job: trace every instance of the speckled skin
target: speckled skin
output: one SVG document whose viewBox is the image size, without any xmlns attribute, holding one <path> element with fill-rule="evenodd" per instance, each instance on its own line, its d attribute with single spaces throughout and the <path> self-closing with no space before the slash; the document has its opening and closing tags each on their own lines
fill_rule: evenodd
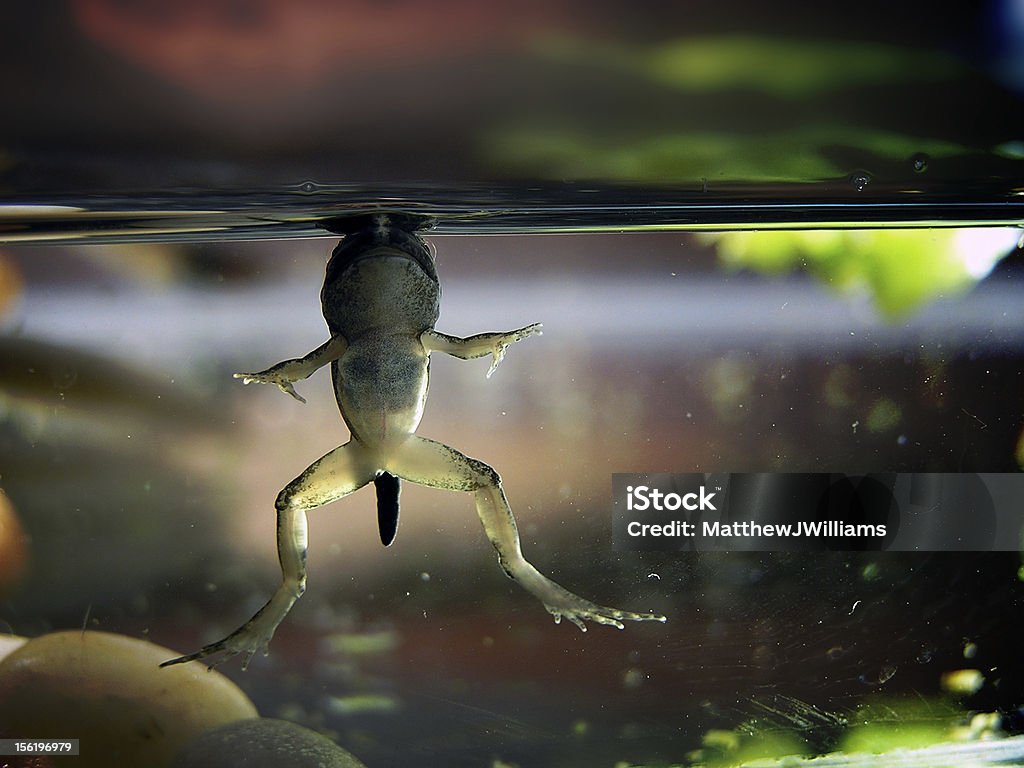
<svg viewBox="0 0 1024 768">
<path fill-rule="evenodd" d="M 330 363 L 338 406 L 354 439 L 364 442 L 386 440 L 389 434 L 412 434 L 419 425 L 427 392 L 429 359 L 419 336 L 433 328 L 439 314 L 440 291 L 436 271 L 426 245 L 417 235 L 384 227 L 349 236 L 336 248 L 327 268 L 324 286 L 321 295 L 323 314 L 332 335 L 346 338 L 349 347 L 343 357 Z"/>
<path fill-rule="evenodd" d="M 252 619 L 229 636 L 194 653 L 167 661 L 165 665 L 214 656 L 245 654 L 245 665 L 257 649 L 266 649 L 274 631 L 306 587 L 307 511 L 338 499 L 384 477 L 395 483 L 394 522 L 397 527 L 397 478 L 427 486 L 472 493 L 480 519 L 506 573 L 542 601 L 557 623 L 563 616 L 585 631 L 584 619 L 623 628 L 622 621 L 664 621 L 664 617 L 648 613 L 634 613 L 597 605 L 574 595 L 540 573 L 522 554 L 517 527 L 496 470 L 443 444 L 416 435 L 428 389 L 429 357 L 434 350 L 464 359 L 491 356 L 490 377 L 510 344 L 541 332 L 539 325 L 463 338 L 449 336 L 433 330 L 439 312 L 440 290 L 431 252 L 419 236 L 382 214 L 347 236 L 335 250 L 328 265 L 321 300 L 331 339 L 303 358 L 285 361 L 259 373 L 235 374 L 246 382 L 271 383 L 301 401 L 292 384 L 330 362 L 337 403 L 352 436 L 350 441 L 320 458 L 283 489 L 276 500 L 278 549 L 283 581 L 271 599 Z M 382 541 L 390 543 L 382 521 Z"/>
</svg>

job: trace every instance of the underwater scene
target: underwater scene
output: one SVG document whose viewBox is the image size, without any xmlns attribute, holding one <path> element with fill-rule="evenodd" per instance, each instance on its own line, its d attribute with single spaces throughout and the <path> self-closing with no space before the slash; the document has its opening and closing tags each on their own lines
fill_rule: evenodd
<svg viewBox="0 0 1024 768">
<path fill-rule="evenodd" d="M 5 115 L 0 124 L 0 768 L 71 766 L 400 766 L 664 768 L 668 766 L 1024 766 L 1024 473 L 1024 5 L 1008 0 L 944 10 L 922 2 L 816 9 L 801 3 L 516 3 L 128 2 L 68 0 L 50 8 L 6 10 L 0 29 Z M 846 519 L 799 540 L 774 537 L 764 526 L 826 519 L 843 488 Z M 639 482 L 677 492 L 665 517 L 639 515 Z M 686 535 L 718 515 L 763 526 L 714 539 Z"/>
</svg>

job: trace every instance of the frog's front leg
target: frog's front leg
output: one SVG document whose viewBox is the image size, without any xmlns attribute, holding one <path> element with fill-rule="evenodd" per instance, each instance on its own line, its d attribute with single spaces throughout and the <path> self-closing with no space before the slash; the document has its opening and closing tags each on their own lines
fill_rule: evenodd
<svg viewBox="0 0 1024 768">
<path fill-rule="evenodd" d="M 487 535 L 498 554 L 499 563 L 505 572 L 540 600 L 558 623 L 564 617 L 586 632 L 585 619 L 623 629 L 622 621 L 665 621 L 665 617 L 651 613 L 636 613 L 598 605 L 575 595 L 541 574 L 522 554 L 517 526 L 496 471 L 487 464 L 471 458 L 448 446 L 417 436 L 411 436 L 392 457 L 387 467 L 390 472 L 409 481 L 432 487 L 473 493 L 479 517 Z"/>
<path fill-rule="evenodd" d="M 257 650 L 265 651 L 276 629 L 305 590 L 306 576 L 307 529 L 306 511 L 346 496 L 370 482 L 377 472 L 365 449 L 359 442 L 351 441 L 320 458 L 286 487 L 277 497 L 277 547 L 283 580 L 272 597 L 249 621 L 223 639 L 205 646 L 197 652 L 163 662 L 161 667 L 223 654 L 222 658 L 210 663 L 211 667 L 237 654 L 244 654 L 243 670 Z"/>
<path fill-rule="evenodd" d="M 244 384 L 255 383 L 268 383 L 276 385 L 280 390 L 305 403 L 305 399 L 294 390 L 292 383 L 307 378 L 321 367 L 341 357 L 348 345 L 346 339 L 339 335 L 335 335 L 325 343 L 302 358 L 283 361 L 263 371 L 254 373 L 235 373 L 233 377 L 242 379 Z"/>
<path fill-rule="evenodd" d="M 452 336 L 429 329 L 421 335 L 420 340 L 427 352 L 439 351 L 461 359 L 470 359 L 492 355 L 492 363 L 486 375 L 491 376 L 503 358 L 508 346 L 529 336 L 542 334 L 542 324 L 536 323 L 513 331 L 485 333 L 464 338 Z"/>
</svg>

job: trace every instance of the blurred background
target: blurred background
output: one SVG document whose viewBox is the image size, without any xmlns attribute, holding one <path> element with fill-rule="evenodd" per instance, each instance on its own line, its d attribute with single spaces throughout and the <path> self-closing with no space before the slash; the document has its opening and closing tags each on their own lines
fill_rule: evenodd
<svg viewBox="0 0 1024 768">
<path fill-rule="evenodd" d="M 913 308 L 885 313 L 864 284 L 845 293 L 804 271 L 772 277 L 731 265 L 721 254 L 729 240 L 671 234 L 431 238 L 445 291 L 440 330 L 462 335 L 544 321 L 544 335 L 516 345 L 489 381 L 485 363 L 434 356 L 431 393 L 420 432 L 487 461 L 500 470 L 531 561 L 568 587 L 607 604 L 668 614 L 669 623 L 589 631 L 553 625 L 541 606 L 501 574 L 468 496 L 405 486 L 401 530 L 392 548 L 380 548 L 370 489 L 311 513 L 310 588 L 276 635 L 269 658 L 223 666 L 265 713 L 324 730 L 372 765 L 442 759 L 451 765 L 530 764 L 586 765 L 607 755 L 647 766 L 680 761 L 712 729 L 751 728 L 760 740 L 783 731 L 815 749 L 836 748 L 860 707 L 909 698 L 929 701 L 926 711 L 886 710 L 899 728 L 928 727 L 934 743 L 962 713 L 999 708 L 1015 730 L 1021 689 L 1017 626 L 1022 596 L 1018 553 L 613 553 L 611 545 L 611 473 L 634 471 L 1018 471 L 1022 457 L 1022 287 L 1013 255 L 979 281 L 945 288 Z M 298 385 L 305 406 L 272 388 L 242 385 L 230 375 L 303 354 L 326 338 L 317 300 L 331 239 L 237 244 L 13 247 L 5 250 L 5 269 L 22 287 L 9 303 L 2 336 L 0 462 L 6 504 L 29 538 L 8 537 L 0 628 L 26 635 L 83 625 L 147 638 L 185 652 L 227 634 L 260 606 L 277 584 L 273 499 L 288 481 L 347 438 L 324 370 Z M 945 266 L 916 271 L 943 286 L 956 273 L 953 245 L 965 230 L 866 231 L 868 241 L 913 235 L 927 253 L 950 255 Z M 942 675 L 965 666 L 983 670 L 986 682 L 965 701 L 942 689 Z M 1014 247 L 1016 232 L 972 229 L 974 256 Z M 871 256 L 847 242 L 842 251 L 870 264 Z"/>
<path fill-rule="evenodd" d="M 309 590 L 276 635 L 269 658 L 222 667 L 267 714 L 321 729 L 371 765 L 681 765 L 740 748 L 766 755 L 847 749 L 859 723 L 938 744 L 978 713 L 998 711 L 1003 734 L 1023 729 L 1018 630 L 1023 594 L 1020 553 L 613 553 L 609 523 L 612 472 L 870 471 L 1017 472 L 1024 463 L 1024 326 L 1021 236 L 1022 5 L 995 2 L 949 8 L 917 3 L 812 8 L 804 4 L 652 3 L 641 13 L 622 3 L 171 3 L 80 1 L 0 10 L 4 111 L 0 137 L 0 630 L 25 635 L 82 626 L 144 637 L 186 653 L 231 631 L 263 603 L 277 584 L 273 500 L 313 460 L 348 439 L 324 371 L 297 385 L 307 404 L 230 376 L 304 354 L 327 339 L 318 301 L 325 263 L 335 243 L 317 223 L 372 208 L 429 214 L 444 294 L 439 330 L 459 336 L 544 322 L 544 335 L 516 345 L 489 381 L 485 362 L 435 357 L 422 433 L 490 463 L 501 473 L 531 561 L 566 587 L 600 603 L 667 614 L 669 623 L 613 629 L 553 626 L 541 606 L 502 575 L 467 496 L 407 486 L 396 544 L 380 548 L 370 490 L 311 513 Z M 965 668 L 981 676 L 966 687 L 949 675 Z"/>
</svg>

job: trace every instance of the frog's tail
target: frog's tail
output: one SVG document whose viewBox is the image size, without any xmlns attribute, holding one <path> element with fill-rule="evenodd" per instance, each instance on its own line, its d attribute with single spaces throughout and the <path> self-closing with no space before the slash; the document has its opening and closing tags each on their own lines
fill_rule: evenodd
<svg viewBox="0 0 1024 768">
<path fill-rule="evenodd" d="M 396 537 L 399 521 L 399 510 L 400 482 L 399 478 L 387 472 L 380 472 L 374 479 L 377 498 L 377 505 L 379 532 L 382 543 L 385 547 L 390 545 Z"/>
</svg>

